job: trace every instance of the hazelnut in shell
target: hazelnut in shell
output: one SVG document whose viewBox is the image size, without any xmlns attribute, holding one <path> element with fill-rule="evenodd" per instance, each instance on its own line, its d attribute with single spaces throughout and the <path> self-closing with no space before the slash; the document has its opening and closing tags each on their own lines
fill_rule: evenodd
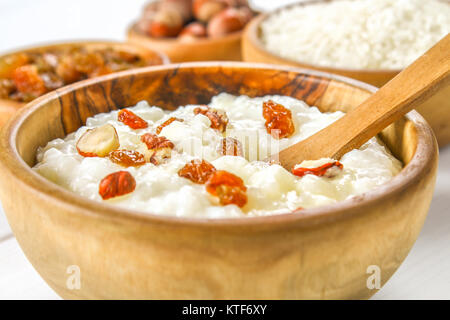
<svg viewBox="0 0 450 320">
<path fill-rule="evenodd" d="M 207 29 L 208 36 L 213 37 L 220 37 L 243 29 L 246 24 L 252 17 L 248 14 L 248 8 L 242 7 L 244 8 L 228 8 L 222 11 L 216 15 L 210 20 L 208 24 Z"/>
<path fill-rule="evenodd" d="M 180 40 L 192 40 L 198 38 L 202 38 L 207 36 L 207 32 L 206 28 L 202 23 L 198 22 L 193 22 L 184 27 L 184 29 L 180 32 L 179 36 Z"/>
<path fill-rule="evenodd" d="M 193 0 L 193 12 L 196 19 L 203 22 L 208 22 L 217 14 L 228 7 L 227 1 L 222 0 Z"/>
</svg>

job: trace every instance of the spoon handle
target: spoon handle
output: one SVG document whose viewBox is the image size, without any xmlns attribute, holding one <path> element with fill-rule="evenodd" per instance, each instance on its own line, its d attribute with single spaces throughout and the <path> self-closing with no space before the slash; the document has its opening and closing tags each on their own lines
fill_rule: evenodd
<svg viewBox="0 0 450 320">
<path fill-rule="evenodd" d="M 307 139 L 281 151 L 279 155 L 279 160 L 284 167 L 290 169 L 296 164 L 304 160 L 312 160 L 327 157 L 338 159 L 350 150 L 358 148 L 389 125 L 397 120 L 450 82 L 450 33 L 422 56 L 409 66 L 360 105 L 332 124 Z"/>
</svg>

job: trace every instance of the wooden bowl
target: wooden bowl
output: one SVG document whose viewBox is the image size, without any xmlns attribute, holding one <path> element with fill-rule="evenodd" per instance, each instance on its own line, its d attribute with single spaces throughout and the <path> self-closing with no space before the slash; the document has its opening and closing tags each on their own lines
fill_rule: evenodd
<svg viewBox="0 0 450 320">
<path fill-rule="evenodd" d="M 154 65 L 167 64 L 170 62 L 167 56 L 159 52 L 134 44 L 109 41 L 84 41 L 82 42 L 76 42 L 58 43 L 28 48 L 14 51 L 15 52 L 9 52 L 0 56 L 0 62 L 11 56 L 21 53 L 44 52 L 54 49 L 60 49 L 83 46 L 87 48 L 95 49 L 110 48 L 115 48 L 141 56 L 147 61 L 148 65 Z M 0 127 L 2 127 L 17 110 L 23 107 L 27 103 L 24 103 L 6 99 L 0 99 Z"/>
<path fill-rule="evenodd" d="M 207 61 L 217 61 L 222 60 L 237 61 L 241 61 L 241 43 L 242 31 L 237 32 L 218 38 L 205 38 L 193 40 L 181 41 L 177 38 L 154 38 L 146 35 L 139 31 L 134 23 L 128 30 L 128 41 L 140 45 L 163 52 L 169 57 L 172 62 Z"/>
<path fill-rule="evenodd" d="M 335 204 L 302 211 L 302 213 L 238 219 L 200 219 L 159 216 L 121 208 L 80 197 L 47 180 L 30 169 L 34 165 L 37 148 L 56 138 L 62 138 L 82 126 L 88 116 L 136 104 L 142 100 L 171 110 L 181 105 L 209 102 L 211 97 L 223 91 L 238 95 L 260 96 L 270 94 L 288 95 L 318 106 L 322 111 L 351 110 L 377 89 L 357 81 L 325 73 L 285 67 L 231 62 L 213 62 L 160 66 L 129 71 L 86 81 L 56 90 L 32 102 L 4 127 L 0 139 L 0 198 L 14 233 L 30 262 L 53 289 L 64 298 L 151 299 L 316 299 L 367 298 L 377 292 L 366 287 L 371 266 L 378 266 L 381 271 L 381 285 L 386 282 L 405 258 L 415 241 L 425 220 L 434 189 L 438 156 L 437 145 L 432 130 L 415 110 L 382 132 L 381 137 L 396 156 L 404 162 L 405 168 L 388 183 L 372 191 Z M 69 266 L 78 266 L 81 273 L 81 288 L 73 291 L 67 287 Z"/>
<path fill-rule="evenodd" d="M 287 65 L 317 70 L 337 74 L 355 79 L 380 87 L 397 75 L 402 70 L 378 70 L 356 69 L 349 69 L 320 66 L 296 61 L 273 54 L 266 49 L 260 39 L 261 32 L 260 25 L 273 12 L 260 15 L 253 19 L 245 28 L 242 40 L 242 56 L 244 61 L 249 62 L 258 62 Z M 448 85 L 433 97 L 425 102 L 417 109 L 429 123 L 435 132 L 439 145 L 443 146 L 450 143 L 450 85 Z M 323 2 L 330 2 L 330 0 L 313 0 L 304 2 L 293 4 L 277 9 L 275 12 L 294 6 L 303 6 L 312 5 Z"/>
</svg>

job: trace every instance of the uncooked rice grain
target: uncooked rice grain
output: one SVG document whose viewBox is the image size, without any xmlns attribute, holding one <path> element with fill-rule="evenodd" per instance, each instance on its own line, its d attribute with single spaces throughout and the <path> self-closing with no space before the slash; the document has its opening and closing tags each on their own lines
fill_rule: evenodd
<svg viewBox="0 0 450 320">
<path fill-rule="evenodd" d="M 303 6 L 299 5 L 284 9 L 272 15 L 261 24 L 262 40 L 266 48 L 271 52 L 282 57 L 301 62 L 322 66 L 341 68 L 362 69 L 401 69 L 410 64 L 442 38 L 450 32 L 450 1 L 442 0 L 342 0 L 329 3 Z"/>
</svg>

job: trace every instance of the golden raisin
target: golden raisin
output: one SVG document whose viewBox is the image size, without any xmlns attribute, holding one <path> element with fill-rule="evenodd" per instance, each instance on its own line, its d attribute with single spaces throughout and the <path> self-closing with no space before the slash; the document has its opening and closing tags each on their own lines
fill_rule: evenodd
<svg viewBox="0 0 450 320">
<path fill-rule="evenodd" d="M 0 79 L 0 99 L 8 99 L 10 98 L 10 94 L 15 90 L 15 87 L 13 81 L 9 79 Z"/>
<path fill-rule="evenodd" d="M 13 81 L 18 91 L 24 94 L 29 95 L 33 97 L 37 97 L 43 94 L 47 91 L 45 84 L 43 80 L 38 73 L 37 67 L 33 65 L 24 65 L 14 70 L 12 76 Z"/>
<path fill-rule="evenodd" d="M 68 54 L 64 55 L 62 55 L 60 59 L 58 64 L 55 69 L 56 74 L 65 81 L 66 84 L 81 80 L 83 77 L 82 75 L 76 68 L 75 62 L 72 56 Z"/>
<path fill-rule="evenodd" d="M 228 138 L 223 138 L 220 142 L 217 147 L 217 151 L 220 155 L 243 156 L 243 150 L 241 142 L 235 138 L 227 137 Z"/>
<path fill-rule="evenodd" d="M 11 78 L 14 71 L 16 69 L 20 67 L 30 63 L 30 58 L 28 54 L 22 53 L 17 53 L 19 54 L 8 55 L 4 56 L 0 61 L 0 78 Z"/>
<path fill-rule="evenodd" d="M 211 194 L 218 197 L 221 204 L 223 205 L 234 204 L 242 208 L 247 202 L 246 188 L 241 178 L 229 172 L 223 170 L 219 170 L 212 173 L 206 183 L 206 190 Z"/>
<path fill-rule="evenodd" d="M 204 184 L 208 179 L 211 175 L 216 170 L 214 166 L 208 162 L 204 160 L 200 160 L 196 159 L 197 160 L 193 160 L 178 171 L 179 176 L 190 180 L 195 183 L 200 184 Z"/>
<path fill-rule="evenodd" d="M 274 137 L 279 139 L 289 137 L 294 133 L 295 129 L 292 117 L 291 111 L 282 105 L 271 100 L 263 102 L 263 116 L 266 121 L 265 126 L 268 133 Z"/>
<path fill-rule="evenodd" d="M 110 152 L 108 156 L 111 161 L 122 166 L 126 167 L 135 166 L 133 167 L 145 165 L 144 164 L 146 163 L 144 156 L 140 153 L 136 151 L 128 150 L 115 150 L 111 152 Z"/>
<path fill-rule="evenodd" d="M 104 57 L 106 57 L 108 61 L 112 61 L 116 62 L 125 63 L 123 62 L 130 63 L 136 63 L 140 61 L 141 59 L 139 56 L 133 53 L 118 49 L 118 50 L 113 49 L 111 48 L 107 48 L 103 53 Z"/>
<path fill-rule="evenodd" d="M 130 127 L 130 128 L 135 129 L 141 129 L 146 128 L 148 127 L 148 123 L 143 119 L 131 111 L 127 109 L 123 109 L 119 111 L 118 116 L 118 121 L 122 122 Z"/>
<path fill-rule="evenodd" d="M 209 118 L 209 119 L 211 123 L 210 127 L 218 130 L 221 132 L 225 132 L 228 122 L 229 121 L 227 116 L 225 112 L 210 108 L 208 106 L 204 105 L 194 109 L 194 113 L 195 115 L 200 114 L 204 115 Z"/>
<path fill-rule="evenodd" d="M 160 134 L 163 128 L 171 124 L 172 122 L 177 121 L 183 122 L 185 120 L 179 118 L 171 117 L 163 123 L 157 127 L 156 132 L 156 134 Z"/>
<path fill-rule="evenodd" d="M 295 166 L 292 170 L 292 173 L 297 176 L 302 177 L 308 174 L 312 174 L 318 176 L 323 176 L 327 174 L 327 170 L 333 167 L 336 167 L 342 170 L 344 166 L 338 161 L 334 161 L 336 162 L 331 162 L 315 168 L 307 168 L 299 167 L 295 168 Z"/>
<path fill-rule="evenodd" d="M 87 76 L 88 77 L 92 77 L 100 74 L 99 71 L 105 69 L 105 62 L 100 52 L 88 52 L 85 50 L 81 49 L 73 54 L 73 57 L 76 68 L 77 71 Z"/>
<path fill-rule="evenodd" d="M 130 193 L 134 191 L 136 186 L 136 182 L 133 176 L 127 171 L 119 171 L 108 175 L 102 179 L 99 185 L 99 193 L 103 200 L 106 200 L 115 197 L 124 195 Z"/>
</svg>

